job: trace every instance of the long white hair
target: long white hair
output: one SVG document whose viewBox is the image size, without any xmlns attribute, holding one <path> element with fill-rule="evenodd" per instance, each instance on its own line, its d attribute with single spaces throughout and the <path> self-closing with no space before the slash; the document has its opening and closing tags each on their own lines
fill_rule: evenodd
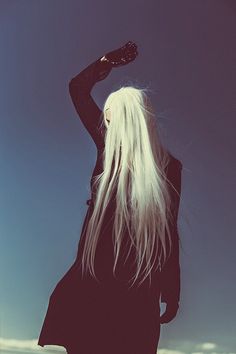
<svg viewBox="0 0 236 354">
<path fill-rule="evenodd" d="M 105 145 L 103 153 L 103 172 L 95 177 L 94 181 L 97 191 L 93 210 L 86 229 L 86 234 L 82 261 L 82 265 L 96 278 L 94 267 L 95 252 L 106 209 L 114 195 L 116 207 L 114 214 L 113 229 L 112 233 L 115 259 L 113 270 L 114 274 L 120 251 L 122 238 L 126 229 L 136 252 L 136 272 L 134 276 L 134 283 L 138 277 L 142 266 L 145 265 L 143 281 L 151 272 L 154 265 L 161 268 L 167 258 L 167 235 L 170 246 L 171 240 L 169 224 L 172 220 L 170 209 L 171 200 L 166 181 L 165 169 L 169 160 L 169 153 L 165 150 L 160 141 L 154 112 L 147 93 L 148 89 L 131 86 L 122 86 L 108 96 L 104 104 L 102 113 L 105 130 Z M 108 108 L 111 118 L 108 124 L 105 113 Z M 155 260 L 151 261 L 155 252 Z"/>
</svg>

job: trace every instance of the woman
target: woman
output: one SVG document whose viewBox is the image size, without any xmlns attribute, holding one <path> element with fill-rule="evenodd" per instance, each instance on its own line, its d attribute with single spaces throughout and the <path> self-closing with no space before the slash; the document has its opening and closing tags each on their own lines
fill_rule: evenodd
<svg viewBox="0 0 236 354">
<path fill-rule="evenodd" d="M 91 179 L 91 198 L 87 200 L 88 208 L 83 224 L 75 262 L 56 286 L 50 297 L 49 304 L 38 342 L 40 346 L 51 344 L 64 346 L 69 354 L 152 354 L 156 353 L 160 332 L 160 325 L 171 321 L 176 315 L 179 306 L 180 286 L 179 237 L 177 227 L 177 219 L 180 199 L 182 163 L 165 150 L 158 136 L 153 111 L 145 89 L 129 86 L 124 86 L 109 95 L 101 112 L 91 96 L 91 91 L 95 83 L 107 77 L 113 67 L 118 67 L 132 62 L 138 54 L 136 44 L 130 41 L 123 46 L 101 57 L 87 67 L 69 82 L 69 92 L 76 111 L 97 147 L 97 159 Z M 160 316 L 160 300 L 166 303 L 165 312 Z"/>
</svg>

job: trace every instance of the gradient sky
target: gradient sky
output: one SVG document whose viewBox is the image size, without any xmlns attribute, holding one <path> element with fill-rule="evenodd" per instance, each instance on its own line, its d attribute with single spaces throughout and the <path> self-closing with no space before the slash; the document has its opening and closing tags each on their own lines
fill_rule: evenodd
<svg viewBox="0 0 236 354">
<path fill-rule="evenodd" d="M 90 197 L 89 182 L 96 158 L 95 145 L 81 123 L 69 97 L 68 81 L 86 66 L 108 51 L 115 49 L 131 40 L 138 44 L 139 55 L 135 62 L 120 68 L 114 68 L 106 79 L 96 84 L 91 94 L 101 107 L 108 94 L 122 83 L 131 82 L 147 86 L 153 90 L 152 101 L 157 113 L 163 142 L 183 164 L 182 187 L 179 221 L 179 230 L 182 244 L 181 254 L 182 283 L 180 309 L 176 318 L 170 323 L 162 326 L 159 346 L 161 354 L 184 353 L 236 353 L 236 286 L 235 189 L 236 171 L 235 155 L 236 149 L 235 95 L 236 69 L 236 2 L 227 0 L 126 0 L 120 1 L 96 0 L 0 0 L 0 66 L 1 70 L 0 91 L 0 161 L 1 165 L 0 204 L 1 261 L 0 274 L 1 287 L 0 304 L 0 352 L 48 351 L 35 346 L 48 304 L 48 299 L 56 284 L 73 263 L 80 235 L 80 229 L 87 209 L 86 200 Z"/>
</svg>

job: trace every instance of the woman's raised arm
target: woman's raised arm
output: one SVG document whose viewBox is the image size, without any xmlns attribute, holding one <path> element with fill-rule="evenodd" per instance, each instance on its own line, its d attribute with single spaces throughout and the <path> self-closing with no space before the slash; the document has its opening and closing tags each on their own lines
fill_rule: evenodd
<svg viewBox="0 0 236 354">
<path fill-rule="evenodd" d="M 102 122 L 102 111 L 95 102 L 91 95 L 91 91 L 96 82 L 104 79 L 111 72 L 112 66 L 108 61 L 104 60 L 104 57 L 101 57 L 81 71 L 80 73 L 70 80 L 69 85 L 69 93 L 75 108 L 83 124 L 91 136 L 98 149 L 103 143 L 103 136 L 101 131 L 100 126 Z"/>
<path fill-rule="evenodd" d="M 69 90 L 72 101 L 79 116 L 82 122 L 94 141 L 97 147 L 98 148 L 104 145 L 104 138 L 100 128 L 102 121 L 102 112 L 93 99 L 91 95 L 91 91 L 95 83 L 104 79 L 105 79 L 113 67 L 119 67 L 127 64 L 133 61 L 136 57 L 138 55 L 137 46 L 134 42 L 128 41 L 125 45 L 117 49 L 111 51 L 107 53 L 88 66 L 83 70 L 69 82 Z"/>
</svg>

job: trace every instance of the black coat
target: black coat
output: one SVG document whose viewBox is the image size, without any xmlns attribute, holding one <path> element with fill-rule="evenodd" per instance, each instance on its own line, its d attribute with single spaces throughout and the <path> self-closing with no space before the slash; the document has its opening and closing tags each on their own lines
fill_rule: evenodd
<svg viewBox="0 0 236 354">
<path fill-rule="evenodd" d="M 50 297 L 49 304 L 38 342 L 42 346 L 49 344 L 61 345 L 67 348 L 78 348 L 76 354 L 107 354 L 113 352 L 113 354 L 156 354 L 160 331 L 160 306 L 159 301 L 175 304 L 179 302 L 180 292 L 179 237 L 177 226 L 177 219 L 180 199 L 177 193 L 171 188 L 172 206 L 175 222 L 172 228 L 172 242 L 173 246 L 171 255 L 163 269 L 153 274 L 151 287 L 148 276 L 141 287 L 128 289 L 126 281 L 132 274 L 131 257 L 124 268 L 122 261 L 118 262 L 118 268 L 119 279 L 114 279 L 112 272 L 113 262 L 113 245 L 111 239 L 112 223 L 105 223 L 102 229 L 96 252 L 95 272 L 100 281 L 99 283 L 90 277 L 81 278 L 81 258 L 84 242 L 84 235 L 80 238 L 77 255 L 74 263 L 58 283 Z M 97 159 L 90 182 L 91 190 L 91 196 L 87 201 L 88 207 L 80 235 L 82 236 L 93 209 L 96 192 L 93 182 L 93 177 L 102 172 L 102 154 L 104 147 L 104 127 L 102 123 L 102 112 L 92 98 L 91 91 L 95 83 L 105 78 L 112 69 L 108 63 L 101 62 L 99 58 L 83 70 L 69 82 L 69 92 L 75 108 L 83 124 L 96 144 L 97 152 Z M 180 195 L 181 189 L 181 175 L 182 163 L 171 155 L 171 159 L 167 168 L 167 176 Z M 107 210 L 107 219 L 112 220 L 112 210 Z"/>
</svg>

